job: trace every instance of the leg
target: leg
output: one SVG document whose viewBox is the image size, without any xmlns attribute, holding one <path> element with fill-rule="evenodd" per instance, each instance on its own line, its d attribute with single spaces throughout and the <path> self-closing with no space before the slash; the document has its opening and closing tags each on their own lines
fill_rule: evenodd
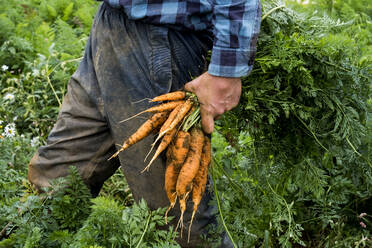
<svg viewBox="0 0 372 248">
<path fill-rule="evenodd" d="M 91 54 L 92 46 L 92 42 L 89 38 L 84 57 L 79 67 L 72 77 L 68 85 L 68 90 L 63 102 L 57 121 L 48 138 L 45 146 L 40 147 L 32 159 L 29 165 L 28 177 L 30 182 L 34 184 L 38 189 L 49 186 L 49 180 L 68 175 L 68 167 L 72 165 L 77 167 L 84 181 L 90 189 L 93 196 L 98 195 L 100 189 L 105 180 L 111 176 L 120 165 L 118 159 L 106 161 L 116 150 L 114 144 L 103 110 L 102 98 L 99 89 Z"/>
<path fill-rule="evenodd" d="M 39 148 L 39 149 L 30 162 L 28 174 L 29 180 L 38 188 L 50 186 L 49 180 L 59 177 L 67 175 L 69 166 L 73 165 L 77 167 L 84 181 L 91 190 L 92 195 L 96 196 L 105 180 L 113 174 L 120 164 L 118 160 L 106 161 L 115 151 L 114 143 L 105 120 L 97 109 L 96 105 L 91 102 L 86 92 L 81 86 L 77 78 L 72 78 L 69 83 L 68 88 L 68 92 L 65 97 L 57 121 L 48 138 L 46 145 Z"/>
</svg>

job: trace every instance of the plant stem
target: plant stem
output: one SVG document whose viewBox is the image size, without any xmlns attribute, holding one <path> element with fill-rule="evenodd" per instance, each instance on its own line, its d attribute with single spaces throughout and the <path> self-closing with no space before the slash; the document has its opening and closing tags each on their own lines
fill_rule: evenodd
<svg viewBox="0 0 372 248">
<path fill-rule="evenodd" d="M 270 14 L 279 9 L 285 7 L 285 5 L 280 5 L 282 6 L 278 6 L 268 11 L 261 19 L 261 21 L 262 21 L 267 18 Z"/>
<path fill-rule="evenodd" d="M 234 248 L 238 248 L 237 247 L 225 223 L 221 208 L 219 199 L 218 194 L 218 190 L 217 190 L 214 172 L 214 168 L 212 166 L 212 176 L 214 189 L 216 197 L 216 199 L 220 216 L 223 225 L 225 230 L 233 244 Z"/>
<path fill-rule="evenodd" d="M 352 143 L 350 141 L 348 137 L 346 137 L 346 140 L 352 149 L 358 156 L 362 156 L 356 149 Z"/>
<path fill-rule="evenodd" d="M 297 115 L 294 111 L 292 111 L 293 113 L 297 118 L 305 127 L 312 135 L 317 143 L 327 152 L 329 152 L 327 148 L 319 141 L 316 135 L 306 124 L 302 119 L 298 116 Z"/>
<path fill-rule="evenodd" d="M 13 224 L 13 222 L 8 222 L 10 223 L 7 223 L 5 227 L 1 230 L 0 235 L 0 241 L 4 236 L 5 238 L 6 232 L 6 231 L 9 227 L 9 226 Z"/>
<path fill-rule="evenodd" d="M 61 102 L 51 82 L 49 77 L 50 73 L 48 71 L 48 62 L 46 65 L 46 72 L 47 76 L 46 74 L 47 81 L 51 88 L 58 102 L 60 108 L 61 106 Z"/>
<path fill-rule="evenodd" d="M 188 116 L 186 120 L 181 126 L 182 126 L 182 130 L 186 132 L 198 122 L 200 118 L 200 106 L 197 106 L 194 111 Z"/>
<path fill-rule="evenodd" d="M 146 223 L 145 229 L 142 234 L 140 239 L 136 247 L 137 248 L 138 248 L 142 241 L 146 232 L 147 232 L 148 227 L 151 217 L 152 212 L 150 212 L 149 216 Z"/>
</svg>

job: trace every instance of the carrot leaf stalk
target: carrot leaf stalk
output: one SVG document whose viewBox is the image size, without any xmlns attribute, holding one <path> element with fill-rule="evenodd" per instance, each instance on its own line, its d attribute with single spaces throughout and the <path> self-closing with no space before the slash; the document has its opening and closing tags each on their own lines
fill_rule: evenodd
<svg viewBox="0 0 372 248">
<path fill-rule="evenodd" d="M 183 125 L 183 126 L 182 130 L 187 132 L 190 128 L 194 126 L 200 119 L 200 106 L 197 106 L 192 112 L 186 119 Z"/>
</svg>

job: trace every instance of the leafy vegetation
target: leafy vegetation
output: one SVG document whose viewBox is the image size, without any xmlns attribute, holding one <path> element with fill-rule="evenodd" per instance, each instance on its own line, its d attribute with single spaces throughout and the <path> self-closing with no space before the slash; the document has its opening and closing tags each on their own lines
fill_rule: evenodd
<svg viewBox="0 0 372 248">
<path fill-rule="evenodd" d="M 370 48 L 370 41 L 357 35 L 351 35 L 356 32 L 354 24 L 332 19 L 324 15 L 318 16 L 308 12 L 300 13 L 284 7 L 276 8 L 280 3 L 266 1 L 264 5 L 264 13 L 275 9 L 265 20 L 262 25 L 255 67 L 251 75 L 244 80 L 244 91 L 239 107 L 228 115 L 221 122 L 220 132 L 230 143 L 216 146 L 216 153 L 222 153 L 215 156 L 218 172 L 222 175 L 228 175 L 229 180 L 219 179 L 216 183 L 225 196 L 223 210 L 237 240 L 243 246 L 259 244 L 264 241 L 275 247 L 291 247 L 295 244 L 311 247 L 352 247 L 357 244 L 366 246 L 371 245 L 370 218 L 361 220 L 360 214 L 368 211 L 372 203 L 371 192 L 372 167 L 371 136 L 371 110 L 368 101 L 371 96 L 371 60 L 365 52 Z M 370 18 L 362 24 L 370 29 Z M 368 222 L 366 229 L 362 223 Z"/>
<path fill-rule="evenodd" d="M 0 62 L 2 73 L 0 77 L 1 95 L 16 96 L 12 99 L 4 98 L 0 99 L 0 113 L 1 119 L 9 123 L 13 122 L 13 118 L 18 117 L 15 121 L 16 127 L 26 133 L 31 133 L 35 136 L 46 138 L 53 124 L 67 87 L 68 81 L 78 64 L 83 53 L 84 47 L 97 5 L 91 0 L 76 0 L 72 1 L 62 0 L 57 1 L 31 0 L 22 1 L 22 5 L 17 1 L 10 1 L 0 0 L 0 25 L 1 29 L 0 44 Z"/>
<path fill-rule="evenodd" d="M 305 5 L 296 1 L 281 2 L 272 0 L 263 0 L 263 19 L 255 66 L 252 73 L 243 80 L 243 93 L 239 107 L 219 120 L 213 138 L 214 164 L 212 172 L 218 197 L 212 202 L 220 208 L 217 231 L 213 228 L 215 235 L 227 228 L 237 247 L 372 247 L 372 150 L 372 100 L 371 96 L 372 76 L 372 6 L 369 0 L 311 0 Z M 162 229 L 164 210 L 149 210 L 144 201 L 135 204 L 122 174 L 118 172 L 106 182 L 98 198 L 93 199 L 73 167 L 69 176 L 55 181 L 45 194 L 37 195 L 27 183 L 27 165 L 36 148 L 43 143 L 54 122 L 65 93 L 68 80 L 80 61 L 97 5 L 91 0 L 64 0 L 50 1 L 40 0 L 10 1 L 0 0 L 0 134 L 0 247 L 177 247 L 175 231 Z"/>
<path fill-rule="evenodd" d="M 172 229 L 155 231 L 157 227 L 165 226 L 165 222 L 163 216 L 165 209 L 150 211 L 144 201 L 134 204 L 131 208 L 127 208 L 116 201 L 107 197 L 99 197 L 91 200 L 90 192 L 81 179 L 76 168 L 71 166 L 70 176 L 56 180 L 44 194 L 38 195 L 31 194 L 8 208 L 6 222 L 10 223 L 8 229 L 17 228 L 8 238 L 0 241 L 0 247 L 116 247 L 156 247 L 178 247 L 174 240 L 175 234 Z"/>
</svg>

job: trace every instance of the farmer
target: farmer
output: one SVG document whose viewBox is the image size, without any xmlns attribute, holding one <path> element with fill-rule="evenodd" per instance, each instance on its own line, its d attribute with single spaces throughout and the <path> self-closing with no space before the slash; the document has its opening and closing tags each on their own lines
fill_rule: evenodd
<svg viewBox="0 0 372 248">
<path fill-rule="evenodd" d="M 29 180 L 38 189 L 49 186 L 49 180 L 68 175 L 68 166 L 76 166 L 93 196 L 97 196 L 104 182 L 121 166 L 135 200 L 144 198 L 151 209 L 168 206 L 168 201 L 164 188 L 165 160 L 159 158 L 152 166 L 149 172 L 140 174 L 145 165 L 143 161 L 153 140 L 151 137 L 123 152 L 115 159 L 107 160 L 117 149 L 116 144 L 120 144 L 143 123 L 143 118 L 137 118 L 123 123 L 119 122 L 150 106 L 146 99 L 168 92 L 184 88 L 196 94 L 201 104 L 202 127 L 206 133 L 212 133 L 214 126 L 214 119 L 237 105 L 241 94 L 241 77 L 247 75 L 252 68 L 260 24 L 260 0 L 136 0 L 105 0 L 95 17 L 83 59 L 78 68 L 69 81 L 68 90 L 59 113 L 57 121 L 50 134 L 45 146 L 40 147 L 30 162 L 28 176 Z M 208 204 L 212 194 L 207 190 L 199 207 L 197 216 L 192 227 L 190 244 L 184 238 L 178 242 L 185 247 L 194 247 L 201 244 L 200 234 L 204 233 L 207 225 L 216 221 L 212 208 Z M 231 247 L 231 242 L 225 238 L 222 247 Z M 212 51 L 209 65 L 205 62 L 209 50 Z M 185 222 L 189 221 L 191 211 L 185 214 Z M 174 210 L 172 214 L 178 217 L 179 211 Z"/>
</svg>

